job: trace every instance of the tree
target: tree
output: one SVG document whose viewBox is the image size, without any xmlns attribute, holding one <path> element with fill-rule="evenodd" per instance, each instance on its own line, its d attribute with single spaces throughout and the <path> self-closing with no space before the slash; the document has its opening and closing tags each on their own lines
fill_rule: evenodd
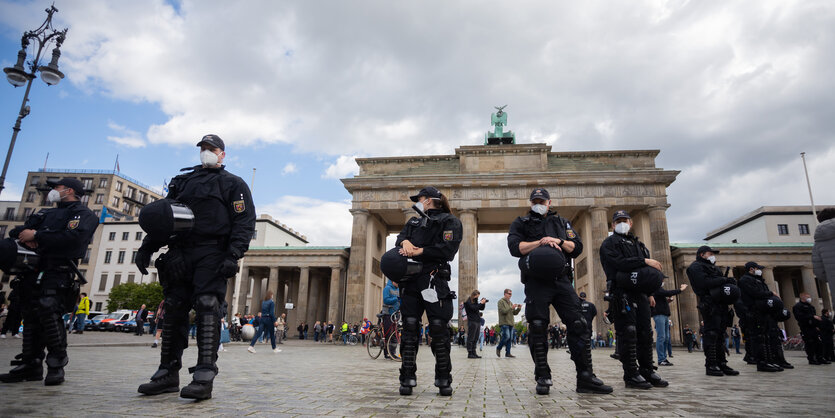
<svg viewBox="0 0 835 418">
<path fill-rule="evenodd" d="M 157 282 L 153 283 L 140 284 L 134 283 L 125 283 L 113 287 L 108 297 L 107 306 L 108 311 L 112 312 L 121 309 L 137 309 L 144 303 L 147 308 L 152 310 L 156 308 L 163 299 L 162 286 Z"/>
</svg>

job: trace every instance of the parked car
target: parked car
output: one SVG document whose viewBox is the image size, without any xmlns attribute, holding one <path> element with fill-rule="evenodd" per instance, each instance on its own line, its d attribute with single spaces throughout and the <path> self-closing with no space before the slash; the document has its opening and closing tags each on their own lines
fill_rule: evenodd
<svg viewBox="0 0 835 418">
<path fill-rule="evenodd" d="M 109 316 L 106 314 L 99 314 L 85 320 L 85 330 L 98 330 L 99 325 L 102 320 Z"/>
<path fill-rule="evenodd" d="M 119 310 L 115 312 L 110 314 L 104 319 L 99 323 L 98 329 L 101 330 L 111 331 L 115 330 L 113 323 L 116 321 L 126 321 L 132 319 L 135 315 L 135 311 L 127 310 Z"/>
</svg>

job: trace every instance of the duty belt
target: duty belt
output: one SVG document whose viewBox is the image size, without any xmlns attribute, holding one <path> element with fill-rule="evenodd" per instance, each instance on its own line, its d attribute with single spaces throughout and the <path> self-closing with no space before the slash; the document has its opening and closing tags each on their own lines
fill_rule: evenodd
<svg viewBox="0 0 835 418">
<path fill-rule="evenodd" d="M 171 246 L 175 248 L 189 248 L 203 246 L 216 246 L 221 247 L 225 242 L 225 240 L 219 239 L 188 239 L 190 240 L 185 240 L 174 243 Z"/>
</svg>

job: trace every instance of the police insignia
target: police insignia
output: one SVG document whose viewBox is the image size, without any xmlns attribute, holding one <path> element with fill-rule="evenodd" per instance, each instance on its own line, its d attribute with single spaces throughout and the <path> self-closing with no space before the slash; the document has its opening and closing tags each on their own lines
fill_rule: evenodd
<svg viewBox="0 0 835 418">
<path fill-rule="evenodd" d="M 68 222 L 67 228 L 71 230 L 77 228 L 79 224 L 79 220 L 77 219 L 73 219 Z"/>
<path fill-rule="evenodd" d="M 576 236 L 575 232 L 571 229 L 567 229 L 566 232 L 568 240 L 569 239 L 575 239 L 576 237 Z"/>
<path fill-rule="evenodd" d="M 245 211 L 245 204 L 244 200 L 233 201 L 233 207 L 235 212 L 237 213 L 241 213 Z"/>
<path fill-rule="evenodd" d="M 449 231 L 444 231 L 443 236 L 444 241 L 451 241 L 453 238 L 453 231 L 451 230 L 447 230 Z"/>
</svg>

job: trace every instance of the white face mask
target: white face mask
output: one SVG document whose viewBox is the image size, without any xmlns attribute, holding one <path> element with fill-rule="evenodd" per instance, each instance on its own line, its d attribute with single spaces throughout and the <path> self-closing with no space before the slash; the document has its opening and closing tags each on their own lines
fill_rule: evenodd
<svg viewBox="0 0 835 418">
<path fill-rule="evenodd" d="M 423 202 L 416 202 L 413 206 L 421 212 L 426 212 L 426 207 Z"/>
<path fill-rule="evenodd" d="M 200 160 L 203 167 L 215 167 L 218 162 L 218 156 L 213 152 L 208 150 L 204 150 L 200 152 Z"/>
<path fill-rule="evenodd" d="M 812 298 L 807 298 L 806 297 L 805 302 L 810 303 L 812 303 Z"/>
<path fill-rule="evenodd" d="M 47 197 L 47 201 L 51 203 L 61 202 L 61 193 L 57 190 L 53 189 L 48 193 Z"/>
<path fill-rule="evenodd" d="M 539 214 L 544 216 L 548 211 L 548 206 L 547 206 L 543 204 L 534 204 L 531 206 L 531 210 Z"/>
<path fill-rule="evenodd" d="M 762 276 L 762 270 L 758 269 L 756 271 L 755 269 L 754 275 L 757 276 Z"/>
<path fill-rule="evenodd" d="M 711 256 L 707 258 L 709 262 L 710 261 L 713 264 L 715 264 L 716 260 L 716 257 L 712 255 L 713 256 Z"/>
<path fill-rule="evenodd" d="M 616 233 L 622 234 L 624 235 L 628 233 L 630 229 L 630 225 L 626 222 L 623 222 L 616 224 L 614 229 Z"/>
</svg>

